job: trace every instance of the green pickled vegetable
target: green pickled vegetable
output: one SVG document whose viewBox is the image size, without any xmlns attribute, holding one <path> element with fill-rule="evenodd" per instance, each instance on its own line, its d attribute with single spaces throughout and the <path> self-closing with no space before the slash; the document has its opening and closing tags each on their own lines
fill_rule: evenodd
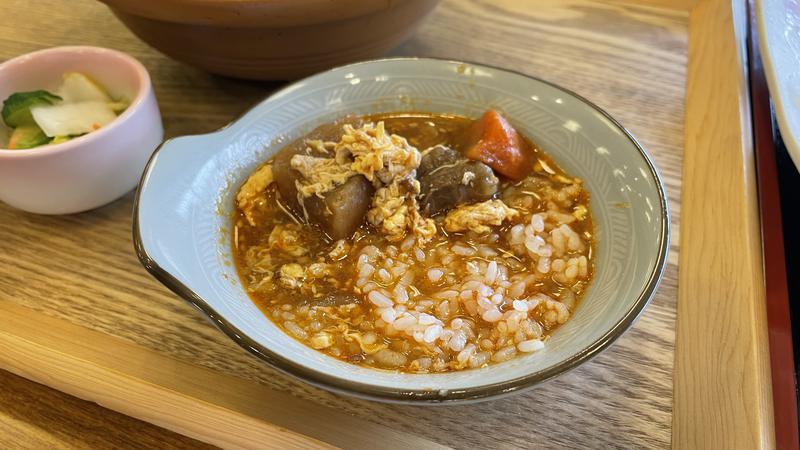
<svg viewBox="0 0 800 450">
<path fill-rule="evenodd" d="M 78 136 L 63 135 L 59 135 L 61 136 L 56 136 L 52 138 L 52 141 L 50 141 L 50 144 L 57 144 L 69 141 L 70 140 Z"/>
<path fill-rule="evenodd" d="M 112 111 L 118 115 L 126 110 L 130 103 L 127 99 L 121 99 L 116 101 L 108 103 L 107 104 Z"/>
<path fill-rule="evenodd" d="M 61 97 L 44 90 L 38 90 L 27 92 L 19 92 L 11 95 L 3 102 L 2 117 L 7 126 L 11 128 L 15 128 L 24 125 L 30 125 L 35 123 L 30 111 L 32 107 L 38 106 L 51 105 L 61 100 Z"/>
<path fill-rule="evenodd" d="M 51 140 L 36 124 L 29 124 L 27 125 L 21 125 L 15 128 L 11 134 L 8 146 L 9 149 L 28 149 L 49 143 Z"/>
</svg>

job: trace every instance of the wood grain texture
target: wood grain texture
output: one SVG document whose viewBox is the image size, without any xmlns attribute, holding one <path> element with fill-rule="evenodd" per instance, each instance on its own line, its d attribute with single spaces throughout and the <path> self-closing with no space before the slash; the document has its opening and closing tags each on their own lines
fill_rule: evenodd
<svg viewBox="0 0 800 450">
<path fill-rule="evenodd" d="M 337 396 L 295 381 L 253 359 L 206 322 L 199 314 L 147 275 L 131 251 L 130 195 L 106 207 L 79 215 L 52 217 L 31 215 L 0 205 L 0 265 L 7 269 L 0 275 L 0 301 L 24 306 L 165 355 L 228 376 L 259 382 L 277 391 L 288 392 L 315 405 L 330 407 L 368 422 L 390 425 L 393 429 L 457 448 L 564 448 L 665 448 L 670 442 L 674 330 L 677 290 L 678 230 L 681 215 L 680 196 L 688 13 L 682 11 L 612 2 L 537 0 L 448 0 L 441 5 L 408 43 L 394 54 L 434 56 L 487 63 L 542 77 L 580 93 L 618 118 L 652 154 L 666 182 L 672 214 L 673 238 L 668 268 L 658 294 L 636 325 L 605 353 L 572 372 L 524 394 L 480 404 L 437 408 L 387 405 Z M 60 1 L 3 0 L 9 15 L 44 18 L 40 21 L 0 21 L 0 59 L 43 47 L 66 44 L 102 45 L 126 51 L 141 60 L 151 73 L 169 136 L 208 132 L 225 124 L 277 86 L 270 84 L 237 81 L 212 76 L 168 59 L 144 45 L 123 28 L 103 6 L 90 0 Z"/>
<path fill-rule="evenodd" d="M 690 11 L 697 5 L 700 0 L 613 0 L 621 3 L 625 3 L 645 6 L 649 6 L 657 8 L 663 8 L 672 9 L 685 12 Z"/>
<path fill-rule="evenodd" d="M 168 449 L 208 449 L 212 447 L 192 439 L 116 412 L 110 411 L 90 402 L 84 401 L 4 371 L 0 372 L 0 448 L 9 449 L 22 447 L 43 449 L 102 448 L 124 447 L 139 449 L 155 448 Z"/>
<path fill-rule="evenodd" d="M 442 446 L 384 426 L 363 421 L 268 388 L 261 384 L 191 365 L 125 341 L 69 323 L 65 320 L 42 316 L 33 310 L 8 302 L 0 303 L 0 315 L 8 322 L 0 332 L 0 352 L 4 355 L 0 367 L 108 407 L 225 448 L 262 448 L 289 449 L 334 448 L 437 449 Z"/>
<path fill-rule="evenodd" d="M 678 316 L 676 347 L 673 447 L 682 449 L 709 448 L 775 448 L 764 285 L 750 112 L 746 66 L 746 5 L 744 1 L 704 0 L 692 12 L 690 19 L 689 68 L 687 88 L 686 135 L 683 206 L 684 224 L 681 233 Z"/>
</svg>

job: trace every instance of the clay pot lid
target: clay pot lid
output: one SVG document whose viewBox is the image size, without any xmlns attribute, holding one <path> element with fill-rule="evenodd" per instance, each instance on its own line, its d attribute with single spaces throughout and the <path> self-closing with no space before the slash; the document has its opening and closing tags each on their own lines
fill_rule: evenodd
<svg viewBox="0 0 800 450">
<path fill-rule="evenodd" d="M 393 8 L 404 0 L 99 0 L 110 7 L 123 13 L 163 21 L 189 24 L 240 27 L 272 27 L 279 28 L 308 25 L 344 20 Z"/>
</svg>

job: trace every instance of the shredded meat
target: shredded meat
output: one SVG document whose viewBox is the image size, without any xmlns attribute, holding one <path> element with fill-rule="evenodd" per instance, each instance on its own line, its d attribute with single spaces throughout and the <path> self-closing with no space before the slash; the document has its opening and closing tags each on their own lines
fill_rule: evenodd
<svg viewBox="0 0 800 450">
<path fill-rule="evenodd" d="M 323 158 L 299 154 L 293 156 L 291 160 L 291 167 L 296 170 L 302 175 L 302 179 L 296 180 L 296 186 L 299 193 L 304 197 L 308 197 L 315 195 L 321 198 L 326 193 L 345 183 L 355 172 L 337 163 L 334 159 Z"/>
<path fill-rule="evenodd" d="M 273 181 L 273 177 L 272 166 L 268 164 L 261 167 L 249 177 L 239 190 L 236 197 L 238 206 L 243 212 L 247 220 L 251 226 L 255 226 L 255 220 L 253 216 L 253 210 L 257 204 L 258 198 L 262 195 L 264 191 Z"/>
<path fill-rule="evenodd" d="M 433 220 L 424 218 L 420 215 L 416 198 L 420 190 L 419 182 L 412 177 L 396 178 L 390 185 L 378 189 L 373 199 L 372 208 L 367 214 L 368 222 L 384 233 L 389 241 L 400 241 L 408 231 L 414 234 L 420 244 L 429 240 L 436 234 L 436 228 Z"/>
<path fill-rule="evenodd" d="M 420 152 L 401 136 L 387 133 L 382 121 L 375 124 L 369 123 L 360 128 L 355 128 L 348 124 L 344 125 L 344 133 L 340 141 L 335 147 L 335 158 L 338 163 L 349 168 L 355 172 L 362 174 L 378 188 L 380 184 L 389 185 L 395 178 L 408 176 L 419 166 L 421 158 Z"/>
<path fill-rule="evenodd" d="M 509 207 L 501 200 L 487 200 L 481 203 L 462 206 L 448 213 L 444 221 L 444 226 L 447 231 L 456 232 L 471 230 L 480 234 L 486 233 L 490 231 L 489 225 L 497 226 L 501 225 L 504 220 L 516 218 L 519 214 L 518 211 Z"/>
</svg>

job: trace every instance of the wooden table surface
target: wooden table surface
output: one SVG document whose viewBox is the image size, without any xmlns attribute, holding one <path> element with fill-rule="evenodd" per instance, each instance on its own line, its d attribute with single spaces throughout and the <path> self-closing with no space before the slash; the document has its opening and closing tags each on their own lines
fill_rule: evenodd
<svg viewBox="0 0 800 450">
<path fill-rule="evenodd" d="M 20 448 L 107 448 L 113 446 L 131 448 L 197 449 L 213 448 L 206 444 L 156 426 L 104 408 L 90 402 L 84 401 L 1 370 L 0 373 L 0 447 L 5 449 Z"/>
<path fill-rule="evenodd" d="M 672 442 L 673 384 L 683 155 L 689 12 L 695 1 L 549 0 L 444 0 L 411 40 L 393 53 L 400 55 L 432 56 L 488 63 L 541 77 L 574 90 L 608 111 L 633 133 L 654 158 L 669 193 L 673 233 L 667 270 L 657 295 L 638 322 L 612 348 L 590 362 L 538 388 L 509 398 L 477 404 L 436 408 L 388 405 L 333 395 L 284 376 L 250 356 L 205 321 L 198 313 L 149 276 L 137 261 L 131 245 L 131 194 L 99 210 L 75 215 L 51 217 L 23 213 L 0 203 L 0 313 L 15 320 L 6 330 L 0 324 L 0 350 L 12 351 L 13 333 L 34 342 L 37 317 L 50 335 L 41 337 L 62 355 L 72 351 L 86 355 L 80 362 L 107 360 L 116 372 L 125 372 L 126 357 L 172 362 L 185 371 L 202 370 L 200 379 L 225 379 L 244 389 L 263 387 L 308 411 L 311 420 L 364 425 L 364 430 L 383 430 L 420 447 L 435 443 L 456 448 L 501 447 L 665 448 Z M 224 125 L 279 85 L 215 77 L 169 59 L 143 44 L 118 22 L 106 7 L 92 0 L 3 0 L 3 16 L 29 19 L 0 21 L 0 60 L 45 47 L 73 44 L 106 46 L 128 52 L 140 60 L 151 73 L 168 137 L 208 132 Z M 196 441 L 76 399 L 0 371 L 0 436 L 13 436 L 10 442 L 27 447 L 88 445 L 101 446 L 198 446 Z M 20 362 L 26 353 L 20 351 L 16 360 L 5 359 L 0 366 L 86 398 L 102 398 L 82 388 L 77 373 L 70 384 L 54 374 L 43 374 L 45 362 Z M 134 415 L 225 446 L 225 438 L 204 438 L 203 430 L 177 425 L 158 412 L 140 410 Z M 103 404 L 133 414 L 125 402 L 107 398 Z M 340 446 L 367 446 L 348 437 L 333 443 Z M 45 344 L 26 350 L 29 355 L 46 355 Z M 328 433 L 313 437 L 332 444 Z M 271 413 L 249 410 L 252 416 Z"/>
</svg>

